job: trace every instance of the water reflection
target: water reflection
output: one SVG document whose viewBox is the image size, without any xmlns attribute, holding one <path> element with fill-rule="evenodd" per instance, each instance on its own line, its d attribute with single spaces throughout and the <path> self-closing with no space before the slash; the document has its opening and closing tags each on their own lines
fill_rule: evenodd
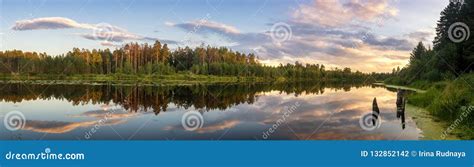
<svg viewBox="0 0 474 167">
<path fill-rule="evenodd" d="M 101 85 L 43 85 L 1 84 L 0 105 L 2 115 L 11 110 L 23 111 L 27 119 L 25 127 L 19 131 L 11 132 L 0 128 L 2 135 L 0 139 L 85 139 L 85 133 L 92 139 L 110 139 L 114 140 L 131 139 L 157 140 L 190 139 L 239 139 L 262 140 L 262 133 L 275 125 L 286 113 L 288 116 L 268 138 L 273 140 L 288 139 L 294 140 L 343 139 L 362 139 L 366 140 L 387 139 L 418 139 L 420 132 L 409 117 L 403 125 L 403 130 L 399 129 L 398 112 L 393 106 L 397 99 L 396 94 L 384 88 L 359 84 L 323 83 L 300 83 L 260 84 L 224 84 L 202 85 L 160 86 L 123 86 Z M 361 115 L 372 109 L 371 103 L 373 97 L 377 97 L 379 114 L 385 122 L 378 130 L 368 132 L 360 128 L 358 121 Z M 181 117 L 188 111 L 200 111 L 204 119 L 204 126 L 193 131 L 186 131 L 181 124 Z M 301 104 L 291 113 L 285 112 L 285 108 L 296 103 Z M 404 112 L 401 120 L 405 122 Z M 393 114 L 395 109 L 398 115 Z"/>
<path fill-rule="evenodd" d="M 404 90 L 398 89 L 397 92 L 397 99 L 396 103 L 397 111 L 397 118 L 401 119 L 402 130 L 403 129 L 405 129 L 405 110 L 406 102 L 407 100 L 405 95 L 406 91 Z"/>
<path fill-rule="evenodd" d="M 252 104 L 258 98 L 257 94 L 262 92 L 279 91 L 280 93 L 291 94 L 297 97 L 303 94 L 323 94 L 325 90 L 324 88 L 329 87 L 333 90 L 337 91 L 339 90 L 350 91 L 352 87 L 358 88 L 363 84 L 324 83 L 290 82 L 292 83 L 268 84 L 225 84 L 203 85 L 160 86 L 124 86 L 102 85 L 39 85 L 11 84 L 0 84 L 2 91 L 0 95 L 0 100 L 7 102 L 21 103 L 23 101 L 46 100 L 53 99 L 66 100 L 70 102 L 74 105 L 81 105 L 89 103 L 94 104 L 106 104 L 113 103 L 122 106 L 125 110 L 134 111 L 152 111 L 156 114 L 167 110 L 170 103 L 172 103 L 179 107 L 188 108 L 192 106 L 196 108 L 209 110 L 216 109 L 224 110 L 229 108 L 229 107 L 245 103 Z"/>
<path fill-rule="evenodd" d="M 372 125 L 375 126 L 376 126 L 377 122 L 378 121 L 379 121 L 380 110 L 378 106 L 377 100 L 375 97 L 372 104 Z"/>
</svg>

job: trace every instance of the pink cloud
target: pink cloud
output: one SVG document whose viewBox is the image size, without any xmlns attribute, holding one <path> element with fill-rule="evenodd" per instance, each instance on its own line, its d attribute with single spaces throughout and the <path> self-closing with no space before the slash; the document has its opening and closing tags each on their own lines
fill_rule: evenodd
<svg viewBox="0 0 474 167">
<path fill-rule="evenodd" d="M 388 0 L 352 0 L 348 2 L 344 2 L 340 0 L 314 0 L 314 4 L 305 4 L 300 6 L 298 10 L 294 11 L 293 15 L 292 15 L 295 21 L 303 23 L 316 23 L 323 26 L 334 27 L 346 25 L 352 23 L 356 21 L 363 22 L 373 22 L 377 19 L 384 18 L 391 18 L 397 16 L 398 10 L 394 8 L 389 5 Z"/>
</svg>

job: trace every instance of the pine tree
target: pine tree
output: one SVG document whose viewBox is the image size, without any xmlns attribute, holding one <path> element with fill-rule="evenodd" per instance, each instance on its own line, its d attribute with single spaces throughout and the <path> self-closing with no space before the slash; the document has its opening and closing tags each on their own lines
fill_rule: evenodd
<svg viewBox="0 0 474 167">
<path fill-rule="evenodd" d="M 471 35 L 468 40 L 464 42 L 462 47 L 463 51 L 463 55 L 464 61 L 462 62 L 462 66 L 464 67 L 460 68 L 465 70 L 462 72 L 466 72 L 473 71 L 474 69 L 474 65 L 472 65 L 474 62 L 474 0 L 465 0 L 465 2 L 463 6 L 462 7 L 461 13 L 463 17 L 463 22 L 469 26 L 470 30 L 470 35 Z M 470 69 L 465 69 L 468 68 Z"/>
<path fill-rule="evenodd" d="M 455 23 L 461 20 L 461 14 L 460 12 L 462 4 L 460 3 L 454 2 L 450 2 L 448 6 L 441 12 L 441 15 L 436 28 L 436 35 L 435 39 L 433 43 L 435 49 L 439 49 L 443 46 L 448 42 L 450 42 L 448 35 L 448 31 L 450 26 Z"/>
<path fill-rule="evenodd" d="M 415 63 L 417 61 L 421 60 L 423 55 L 427 52 L 427 50 L 423 44 L 422 42 L 419 42 L 415 49 L 412 52 L 410 58 L 410 63 Z"/>
</svg>

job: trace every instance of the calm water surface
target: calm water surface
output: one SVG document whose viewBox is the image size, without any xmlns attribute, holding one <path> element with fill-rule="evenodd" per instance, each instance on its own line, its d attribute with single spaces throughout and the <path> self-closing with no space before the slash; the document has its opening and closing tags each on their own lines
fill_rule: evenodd
<svg viewBox="0 0 474 167">
<path fill-rule="evenodd" d="M 396 103 L 397 95 L 396 91 L 381 87 L 354 85 L 310 83 L 289 83 L 285 84 L 235 84 L 172 86 L 122 86 L 100 85 L 42 85 L 20 84 L 0 84 L 0 113 L 2 123 L 0 127 L 0 140 L 40 140 L 44 139 L 81 140 L 186 140 L 202 139 L 213 140 L 318 140 L 391 140 L 420 139 L 421 132 L 409 115 L 405 115 L 405 127 L 402 126 L 402 119 L 397 116 Z M 360 127 L 360 117 L 372 113 L 372 103 L 375 96 L 380 110 L 381 126 L 371 131 Z M 25 117 L 24 126 L 15 131 L 8 130 L 4 124 L 6 115 L 12 111 L 20 111 Z"/>
</svg>

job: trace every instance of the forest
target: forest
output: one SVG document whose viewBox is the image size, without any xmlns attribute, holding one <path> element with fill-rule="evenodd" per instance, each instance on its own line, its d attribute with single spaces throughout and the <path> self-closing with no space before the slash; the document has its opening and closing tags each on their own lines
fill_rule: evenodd
<svg viewBox="0 0 474 167">
<path fill-rule="evenodd" d="M 112 51 L 108 49 L 101 50 L 93 49 L 92 50 L 75 48 L 65 54 L 56 56 L 51 56 L 45 53 L 27 52 L 16 50 L 0 51 L 0 62 L 3 64 L 0 67 L 0 73 L 5 76 L 26 75 L 30 76 L 45 75 L 65 75 L 98 74 L 105 75 L 116 74 L 139 75 L 163 75 L 186 74 L 221 76 L 252 77 L 260 77 L 277 79 L 282 78 L 294 80 L 363 80 L 370 76 L 381 80 L 389 75 L 389 73 L 376 73 L 368 74 L 357 71 L 353 71 L 349 68 L 337 68 L 327 69 L 323 64 L 305 64 L 298 62 L 275 66 L 267 66 L 260 63 L 257 56 L 252 53 L 246 54 L 223 47 L 200 46 L 193 49 L 187 47 L 181 48 L 171 51 L 166 44 L 162 44 L 157 40 L 153 45 L 133 43 L 129 43 Z"/>
<path fill-rule="evenodd" d="M 408 102 L 414 105 L 425 108 L 433 114 L 451 122 L 462 120 L 461 127 L 456 129 L 463 132 L 463 138 L 474 139 L 474 133 L 472 129 L 474 126 L 474 115 L 470 111 L 474 103 L 474 74 L 472 73 L 474 68 L 474 38 L 469 36 L 474 28 L 474 0 L 467 0 L 463 2 L 451 2 L 442 12 L 436 27 L 436 36 L 433 42 L 433 48 L 427 47 L 421 42 L 413 49 L 408 65 L 400 70 L 394 69 L 393 76 L 385 80 L 385 84 L 406 85 L 427 90 L 427 92 L 414 94 L 409 98 Z"/>
</svg>

